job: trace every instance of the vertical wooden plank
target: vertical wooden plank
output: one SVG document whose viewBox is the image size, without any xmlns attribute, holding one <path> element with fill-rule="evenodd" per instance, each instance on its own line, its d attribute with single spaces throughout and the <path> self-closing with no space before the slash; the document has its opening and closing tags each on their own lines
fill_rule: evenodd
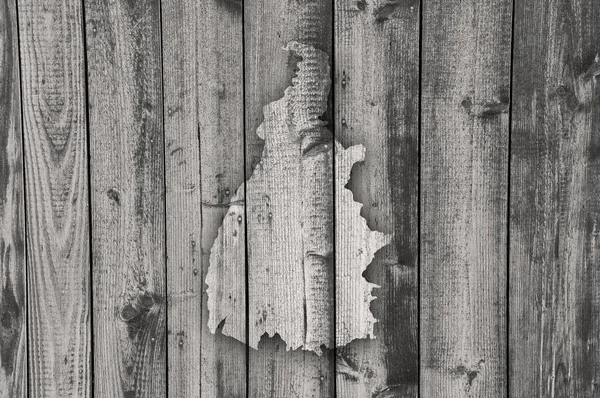
<svg viewBox="0 0 600 398">
<path fill-rule="evenodd" d="M 82 4 L 78 0 L 40 2 L 25 0 L 19 2 L 18 10 L 20 33 L 25 174 L 26 178 L 28 290 L 28 306 L 30 394 L 36 397 L 58 396 L 79 397 L 90 397 L 91 388 L 90 272 L 89 249 L 87 130 L 85 108 L 85 88 Z"/>
<path fill-rule="evenodd" d="M 201 237 L 202 220 L 201 215 L 200 152 L 197 115 L 197 98 L 196 53 L 197 27 L 199 11 L 198 2 L 182 0 L 163 0 L 161 9 L 162 15 L 163 68 L 164 84 L 165 174 L 166 197 L 165 212 L 166 219 L 167 285 L 167 299 L 168 392 L 170 397 L 180 397 L 199 398 L 201 389 L 202 275 L 199 245 Z"/>
<path fill-rule="evenodd" d="M 600 218 L 600 157 L 598 129 L 600 125 L 600 92 L 596 81 L 600 65 L 595 56 L 600 50 L 600 3 L 592 0 L 572 1 L 567 0 L 527 1 L 517 0 L 515 11 L 515 27 L 513 113 L 511 141 L 510 294 L 510 396 L 561 397 L 596 397 L 600 390 L 600 244 L 598 237 Z"/>
<path fill-rule="evenodd" d="M 379 250 L 364 276 L 367 280 L 381 286 L 372 305 L 374 315 L 377 319 L 375 340 L 358 340 L 343 348 L 338 348 L 337 379 L 337 395 L 341 397 L 369 397 L 381 392 L 382 396 L 416 397 L 418 388 L 418 183 L 419 23 L 419 1 L 373 1 L 335 0 L 335 115 L 336 137 L 345 147 L 362 143 L 366 149 L 365 161 L 354 167 L 349 185 L 356 201 L 364 204 L 361 213 L 371 229 L 394 234 L 394 243 Z"/>
<path fill-rule="evenodd" d="M 332 1 L 306 0 L 295 2 L 285 2 L 273 0 L 262 0 L 244 4 L 245 56 L 245 74 L 246 80 L 245 93 L 246 127 L 245 131 L 246 151 L 246 173 L 248 178 L 261 157 L 263 143 L 256 134 L 256 130 L 263 120 L 262 107 L 282 97 L 285 89 L 290 85 L 297 59 L 282 49 L 292 40 L 307 44 L 332 55 Z M 257 350 L 250 349 L 248 358 L 249 378 L 249 395 L 255 397 L 334 397 L 334 360 L 332 351 L 325 351 L 321 357 L 310 351 L 296 350 L 287 352 L 285 343 L 277 336 L 271 337 L 263 336 Z M 248 218 L 255 217 L 251 200 L 246 201 L 246 214 Z M 248 290 L 249 303 L 263 293 L 255 291 L 249 285 Z M 248 258 L 250 278 L 251 278 L 253 258 Z M 331 121 L 331 114 L 327 113 L 323 119 Z"/>
<path fill-rule="evenodd" d="M 0 195 L 0 398 L 23 398 L 27 396 L 26 313 L 25 286 L 25 233 L 21 111 L 21 95 L 20 88 L 18 34 L 16 8 L 16 2 L 11 0 L 0 3 Z"/>
<path fill-rule="evenodd" d="M 95 394 L 101 397 L 163 397 L 166 392 L 166 319 L 164 194 L 163 109 L 161 85 L 160 7 L 158 1 L 85 0 L 87 42 L 91 160 L 94 309 L 94 334 Z"/>
<path fill-rule="evenodd" d="M 221 0 L 201 1 L 199 9 L 197 52 L 198 66 L 198 126 L 197 131 L 200 141 L 201 157 L 202 205 L 202 228 L 201 245 L 203 282 L 206 276 L 215 239 L 237 188 L 244 183 L 243 72 L 243 13 L 241 1 Z M 201 381 L 203 397 L 246 398 L 246 345 L 221 333 L 221 328 L 213 335 L 207 327 L 209 317 L 206 293 L 203 294 L 202 351 L 202 372 Z M 246 281 L 244 277 L 235 279 L 235 291 L 245 292 Z"/>
<path fill-rule="evenodd" d="M 422 72 L 421 279 L 421 389 L 423 396 L 466 397 L 506 397 L 506 347 L 507 197 L 511 34 L 512 4 L 510 0 L 459 1 L 423 0 Z"/>
</svg>

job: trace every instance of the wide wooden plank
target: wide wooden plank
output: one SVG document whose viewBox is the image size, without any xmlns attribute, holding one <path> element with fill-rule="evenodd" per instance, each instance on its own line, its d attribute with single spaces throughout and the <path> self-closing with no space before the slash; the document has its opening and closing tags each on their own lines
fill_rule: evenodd
<svg viewBox="0 0 600 398">
<path fill-rule="evenodd" d="M 7 1 L 0 3 L 0 398 L 23 398 L 27 396 L 27 361 L 25 279 L 25 235 L 24 202 L 20 80 L 19 73 L 19 55 L 16 1 Z"/>
<path fill-rule="evenodd" d="M 163 68 L 164 84 L 165 174 L 166 197 L 165 212 L 166 221 L 167 283 L 167 296 L 168 396 L 174 397 L 200 398 L 202 328 L 202 281 L 200 245 L 202 222 L 201 212 L 200 153 L 197 113 L 197 63 L 196 52 L 197 28 L 199 11 L 198 2 L 183 0 L 164 0 L 161 8 L 162 18 Z"/>
<path fill-rule="evenodd" d="M 600 138 L 597 133 L 600 126 L 600 104 L 597 77 L 600 65 L 595 57 L 599 50 L 600 36 L 600 3 L 593 0 L 570 1 L 562 0 L 516 0 L 513 86 L 513 115 L 511 142 L 510 293 L 510 395 L 534 397 L 596 397 L 600 390 L 600 243 L 598 239 L 600 220 Z"/>
<path fill-rule="evenodd" d="M 244 183 L 243 72 L 242 3 L 237 1 L 210 0 L 199 3 L 197 53 L 198 134 L 200 142 L 202 201 L 202 229 L 201 233 L 202 281 L 206 280 L 211 255 L 217 255 L 215 241 L 219 227 L 222 223 L 238 187 Z M 247 349 L 245 344 L 223 334 L 219 327 L 213 335 L 207 326 L 209 322 L 208 299 L 203 289 L 202 336 L 202 369 L 201 384 L 203 397 L 246 398 L 246 377 Z M 245 297 L 246 282 L 243 272 L 234 279 L 232 289 Z M 237 306 L 245 315 L 245 307 L 241 301 Z M 240 234 L 243 250 L 245 234 Z M 221 281 L 231 280 L 224 276 Z"/>
<path fill-rule="evenodd" d="M 158 1 L 85 0 L 88 70 L 91 164 L 92 247 L 94 296 L 94 351 L 95 395 L 102 397 L 161 397 L 166 395 L 166 318 L 164 187 L 164 159 L 163 110 L 161 73 L 160 6 Z"/>
<path fill-rule="evenodd" d="M 263 120 L 263 106 L 283 97 L 285 88 L 290 86 L 298 58 L 282 49 L 290 42 L 294 40 L 326 52 L 331 57 L 332 51 L 332 1 L 308 0 L 297 2 L 285 2 L 274 0 L 261 0 L 244 4 L 245 60 L 245 108 L 246 174 L 249 178 L 262 155 L 263 143 L 255 132 Z M 320 356 L 311 351 L 298 350 L 288 351 L 285 342 L 276 334 L 272 337 L 263 336 L 258 346 L 258 350 L 250 349 L 248 358 L 249 378 L 249 395 L 255 397 L 334 397 L 334 358 L 332 350 L 327 350 Z M 246 202 L 246 215 L 248 220 L 262 216 L 262 203 L 254 202 L 250 196 Z M 261 300 L 265 292 L 248 285 L 248 300 L 249 306 L 255 300 Z M 253 264 L 258 264 L 260 258 L 248 257 L 249 280 L 253 280 Z M 323 119 L 331 121 L 331 112 L 327 112 Z M 252 320 L 257 314 L 250 314 Z M 253 236 L 248 236 L 249 242 Z"/>
<path fill-rule="evenodd" d="M 371 229 L 394 234 L 394 242 L 378 252 L 364 275 L 367 280 L 381 286 L 372 305 L 374 316 L 380 321 L 376 324 L 375 339 L 358 340 L 343 348 L 338 348 L 337 381 L 337 397 L 366 397 L 384 391 L 399 397 L 416 397 L 418 388 L 418 182 L 419 35 L 419 1 L 375 2 L 335 0 L 335 137 L 346 146 L 361 144 L 366 148 L 365 161 L 354 166 L 348 188 L 353 192 L 355 200 L 364 204 L 361 213 Z"/>
<path fill-rule="evenodd" d="M 82 3 L 75 0 L 42 2 L 26 0 L 18 2 L 21 65 L 27 228 L 29 368 L 30 395 L 37 397 L 59 396 L 86 397 L 91 395 L 90 265 L 89 256 L 88 167 L 84 49 Z"/>
<path fill-rule="evenodd" d="M 423 0 L 421 149 L 422 153 L 421 186 L 421 392 L 423 396 L 466 397 L 502 397 L 507 395 L 506 339 L 507 203 L 511 33 L 512 3 L 508 0 L 471 0 L 467 1 Z"/>
</svg>

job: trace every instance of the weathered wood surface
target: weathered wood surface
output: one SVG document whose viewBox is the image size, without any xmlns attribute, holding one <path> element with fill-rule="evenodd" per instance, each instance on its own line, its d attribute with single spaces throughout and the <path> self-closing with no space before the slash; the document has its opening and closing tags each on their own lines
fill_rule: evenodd
<svg viewBox="0 0 600 398">
<path fill-rule="evenodd" d="M 421 323 L 421 394 L 426 397 L 502 397 L 507 395 L 506 339 L 507 199 L 511 34 L 512 1 L 467 1 L 423 0 L 421 151 Z"/>
<path fill-rule="evenodd" d="M 25 258 L 25 232 L 21 108 L 18 35 L 16 7 L 16 1 L 5 1 L 0 4 L 0 398 L 23 398 L 27 396 L 27 341 Z"/>
<path fill-rule="evenodd" d="M 168 397 L 180 397 L 199 398 L 201 394 L 202 311 L 202 268 L 201 261 L 202 197 L 200 175 L 200 148 L 198 122 L 197 77 L 197 28 L 199 24 L 199 1 L 164 0 L 161 7 L 162 19 L 164 121 L 165 147 L 165 203 L 167 271 L 167 297 Z"/>
<path fill-rule="evenodd" d="M 262 0 L 244 4 L 245 60 L 245 110 L 246 174 L 248 178 L 261 157 L 263 144 L 256 134 L 256 130 L 263 120 L 263 106 L 280 98 L 294 75 L 297 60 L 282 49 L 291 41 L 308 44 L 332 56 L 332 1 L 305 0 L 298 2 L 284 2 L 273 0 Z M 273 337 L 262 337 L 257 350 L 250 349 L 248 360 L 249 395 L 253 397 L 331 397 L 335 395 L 334 355 L 331 349 L 319 356 L 310 351 L 298 350 L 288 352 L 285 342 L 277 335 Z M 246 202 L 246 215 L 248 219 L 258 217 L 262 206 L 249 198 Z M 263 293 L 248 288 L 248 300 L 252 301 Z M 323 119 L 331 122 L 331 113 L 327 112 Z M 247 277 L 252 278 L 253 269 L 249 267 Z"/>
<path fill-rule="evenodd" d="M 419 364 L 418 359 L 418 209 L 419 47 L 419 1 L 374 2 L 337 0 L 335 4 L 335 95 L 335 138 L 345 146 L 361 144 L 366 148 L 365 161 L 354 166 L 348 188 L 353 192 L 355 200 L 364 205 L 361 211 L 371 229 L 395 234 L 393 243 L 378 252 L 364 275 L 367 280 L 382 287 L 374 292 L 377 298 L 372 305 L 374 315 L 379 321 L 375 327 L 375 340 L 358 340 L 343 348 L 338 348 L 337 373 L 337 397 L 369 397 L 385 390 L 394 396 L 417 397 Z M 341 257 L 339 242 L 336 242 L 336 259 Z"/>
<path fill-rule="evenodd" d="M 165 227 L 164 200 L 164 149 L 161 65 L 160 7 L 157 1 L 117 1 L 85 0 L 88 67 L 92 228 L 95 395 L 102 397 L 165 397 L 167 385 L 166 354 Z"/>
<path fill-rule="evenodd" d="M 592 0 L 574 1 L 527 1 L 517 0 L 515 18 L 513 117 L 511 140 L 510 295 L 510 396 L 545 397 L 597 397 L 600 391 L 600 274 L 599 270 L 600 246 L 598 239 L 600 219 L 600 139 L 598 135 L 600 94 L 596 75 L 600 69 L 595 56 L 600 50 L 600 3 Z"/>
<path fill-rule="evenodd" d="M 449 0 L 301 0 L 297 1 L 85 0 L 4 0 L 0 10 L 0 397 L 305 397 L 595 397 L 600 389 L 600 280 L 598 262 L 600 149 L 597 76 L 600 72 L 600 6 L 593 0 Z M 280 264 L 264 253 L 295 247 L 306 242 L 308 278 L 323 298 L 283 311 L 300 317 L 272 337 L 256 336 L 263 331 L 273 334 L 287 318 L 265 318 L 256 305 L 282 296 L 268 289 L 286 279 L 265 278 L 265 269 Z M 279 102 L 302 61 L 316 69 L 316 60 L 283 50 L 292 40 L 313 46 L 330 56 L 333 92 L 324 108 L 323 80 L 308 82 L 307 118 Z M 355 245 L 348 220 L 362 223 L 362 216 L 371 230 L 394 236 L 393 243 L 378 251 L 363 275 L 367 289 L 344 289 L 345 275 L 309 273 L 349 261 Z M 297 163 L 272 162 L 279 154 L 260 139 L 288 133 L 305 122 L 310 133 L 291 143 L 286 160 L 300 160 L 302 173 L 288 174 Z M 208 288 L 232 293 L 237 305 L 225 319 L 210 318 Z M 235 257 L 248 268 L 222 269 L 206 285 L 211 259 L 229 256 L 235 238 Z M 343 347 L 329 348 L 372 326 L 375 317 L 375 339 L 361 339 Z M 269 223 L 277 223 L 278 239 L 265 246 Z M 354 310 L 366 312 L 361 322 L 349 323 L 343 318 Z M 371 284 L 380 285 L 369 308 Z M 361 268 L 377 246 L 367 247 Z M 272 193 L 267 211 L 262 190 Z M 330 145 L 330 131 L 341 144 Z M 291 220 L 281 219 L 287 205 Z M 282 268 L 299 266 L 295 258 Z"/>
<path fill-rule="evenodd" d="M 216 255 L 213 244 L 217 238 L 217 232 L 230 206 L 239 208 L 239 204 L 232 203 L 236 188 L 244 184 L 244 109 L 243 86 L 243 14 L 241 2 L 217 0 L 199 2 L 198 20 L 197 61 L 198 125 L 197 132 L 200 142 L 202 201 L 202 215 L 201 248 L 202 281 L 205 282 L 211 255 Z M 203 298 L 202 327 L 202 368 L 201 385 L 203 397 L 246 398 L 247 352 L 246 345 L 222 334 L 221 327 L 213 334 L 209 329 L 208 297 L 204 291 Z M 223 274 L 220 278 L 223 282 L 227 280 L 234 284 L 228 288 L 238 292 L 240 310 L 245 311 L 246 280 L 244 270 L 234 281 Z M 244 242 L 245 232 L 241 229 L 239 238 Z M 242 255 L 245 256 L 245 246 L 241 245 Z"/>
<path fill-rule="evenodd" d="M 29 393 L 36 397 L 60 396 L 69 397 L 88 397 L 91 392 L 90 274 L 88 204 L 88 162 L 85 90 L 85 74 L 82 5 L 80 1 L 18 1 L 20 40 L 27 229 L 29 370 Z"/>
</svg>

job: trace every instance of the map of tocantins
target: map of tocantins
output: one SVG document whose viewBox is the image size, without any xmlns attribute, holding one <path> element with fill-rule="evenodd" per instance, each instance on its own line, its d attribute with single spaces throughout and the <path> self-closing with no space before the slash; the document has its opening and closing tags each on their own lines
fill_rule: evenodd
<svg viewBox="0 0 600 398">
<path fill-rule="evenodd" d="M 256 131 L 265 142 L 261 160 L 246 183 L 238 188 L 211 250 L 209 271 L 206 276 L 210 330 L 214 333 L 221 324 L 223 333 L 257 349 L 261 336 L 278 334 L 286 343 L 288 350 L 301 348 L 321 354 L 323 348 L 345 345 L 355 339 L 374 338 L 373 327 L 376 320 L 369 309 L 374 285 L 365 280 L 362 275 L 378 250 L 390 242 L 392 237 L 369 229 L 360 212 L 362 204 L 355 202 L 351 191 L 345 188 L 354 164 L 365 159 L 365 148 L 359 144 L 346 149 L 335 140 L 320 118 L 326 110 L 331 81 L 327 54 L 309 45 L 291 41 L 285 48 L 300 58 L 297 73 L 282 98 L 264 107 L 264 121 Z M 248 309 L 248 332 L 246 322 L 246 305 Z"/>
</svg>

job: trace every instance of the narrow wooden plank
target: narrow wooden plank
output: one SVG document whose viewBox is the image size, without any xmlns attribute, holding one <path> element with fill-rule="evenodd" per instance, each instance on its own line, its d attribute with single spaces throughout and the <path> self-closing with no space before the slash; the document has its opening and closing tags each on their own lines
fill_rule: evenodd
<svg viewBox="0 0 600 398">
<path fill-rule="evenodd" d="M 199 11 L 198 2 L 183 0 L 163 0 L 161 9 L 162 15 L 163 68 L 164 84 L 165 174 L 166 195 L 165 214 L 166 218 L 167 284 L 167 299 L 168 393 L 170 397 L 180 397 L 199 398 L 201 389 L 202 309 L 202 281 L 200 244 L 202 223 L 201 211 L 200 154 L 197 113 L 197 61 L 196 54 L 197 28 Z"/>
<path fill-rule="evenodd" d="M 263 120 L 263 106 L 282 97 L 286 87 L 290 86 L 297 59 L 282 49 L 292 40 L 315 47 L 332 56 L 332 1 L 304 0 L 297 2 L 284 2 L 273 0 L 262 0 L 244 4 L 245 36 L 245 74 L 246 80 L 245 93 L 246 127 L 245 131 L 246 149 L 246 173 L 248 178 L 261 157 L 263 144 L 257 135 L 256 130 Z M 288 351 L 285 343 L 276 335 L 272 337 L 263 336 L 257 350 L 251 349 L 249 353 L 249 394 L 253 397 L 334 397 L 334 360 L 332 350 L 326 350 L 320 357 L 311 351 L 298 350 Z M 248 198 L 246 205 L 247 218 L 258 217 L 261 206 Z M 248 302 L 259 298 L 263 292 L 255 291 L 248 286 Z M 250 275 L 252 271 L 253 258 L 248 258 Z M 323 119 L 331 121 L 331 113 L 327 112 Z"/>
<path fill-rule="evenodd" d="M 158 1 L 85 0 L 87 42 L 91 157 L 92 250 L 94 269 L 94 344 L 95 394 L 101 397 L 163 397 L 166 393 L 166 318 L 165 260 L 163 104 L 161 86 L 160 6 Z"/>
<path fill-rule="evenodd" d="M 600 220 L 600 158 L 598 130 L 600 124 L 599 95 L 597 76 L 600 65 L 594 58 L 600 49 L 600 3 L 594 0 L 570 1 L 517 0 L 515 12 L 515 27 L 513 113 L 511 141 L 510 292 L 510 395 L 538 397 L 596 397 L 600 390 L 600 246 L 598 235 Z"/>
<path fill-rule="evenodd" d="M 202 278 L 205 282 L 209 265 L 213 247 L 219 227 L 223 221 L 237 188 L 244 183 L 243 64 L 242 1 L 220 0 L 199 2 L 197 51 L 198 69 L 197 93 L 198 97 L 198 134 L 200 139 L 202 195 L 202 229 L 201 234 Z M 246 398 L 246 345 L 230 337 L 223 335 L 220 327 L 214 335 L 208 328 L 209 316 L 207 295 L 203 292 L 202 335 L 202 367 L 201 384 L 203 397 Z M 244 275 L 234 279 L 234 290 L 245 296 L 246 283 Z M 241 311 L 245 311 L 244 303 L 238 304 Z"/>
<path fill-rule="evenodd" d="M 507 207 L 510 72 L 512 4 L 510 0 L 473 0 L 467 1 L 423 0 L 422 76 L 421 263 L 421 390 L 422 396 L 467 397 L 502 397 L 507 395 L 506 337 Z"/>
<path fill-rule="evenodd" d="M 88 182 L 88 152 L 85 104 L 85 76 L 82 4 L 77 0 L 40 2 L 29 0 L 18 2 L 21 58 L 24 153 L 26 189 L 28 288 L 29 370 L 30 395 L 38 397 L 55 396 L 86 397 L 91 395 L 90 266 L 89 253 Z"/>
<path fill-rule="evenodd" d="M 27 361 L 25 279 L 25 229 L 21 113 L 21 99 L 19 69 L 19 55 L 16 1 L 6 1 L 0 4 L 0 398 L 23 398 L 27 396 Z"/>
<path fill-rule="evenodd" d="M 358 340 L 338 350 L 337 373 L 337 395 L 341 397 L 369 397 L 380 392 L 383 396 L 416 397 L 418 388 L 418 174 L 419 33 L 419 1 L 370 2 L 349 0 L 335 0 L 335 112 L 336 138 L 346 146 L 361 144 L 366 148 L 365 161 L 354 166 L 349 186 L 356 201 L 365 204 L 361 211 L 371 229 L 394 234 L 394 242 L 378 252 L 365 274 L 367 280 L 381 286 L 372 305 L 374 315 L 379 321 L 376 325 L 375 340 Z"/>
</svg>

